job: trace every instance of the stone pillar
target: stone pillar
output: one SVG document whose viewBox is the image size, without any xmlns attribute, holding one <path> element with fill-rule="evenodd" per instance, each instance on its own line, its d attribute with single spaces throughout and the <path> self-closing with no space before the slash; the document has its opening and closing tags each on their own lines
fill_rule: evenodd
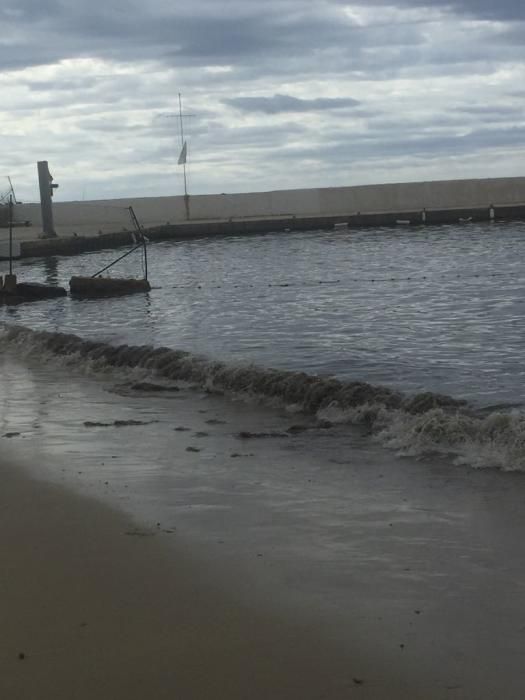
<svg viewBox="0 0 525 700">
<path fill-rule="evenodd" d="M 47 161 L 39 161 L 37 164 L 38 171 L 42 218 L 42 238 L 52 238 L 57 236 L 54 226 L 52 204 L 53 190 L 58 187 L 58 184 L 53 184 L 53 178 L 50 174 Z"/>
</svg>

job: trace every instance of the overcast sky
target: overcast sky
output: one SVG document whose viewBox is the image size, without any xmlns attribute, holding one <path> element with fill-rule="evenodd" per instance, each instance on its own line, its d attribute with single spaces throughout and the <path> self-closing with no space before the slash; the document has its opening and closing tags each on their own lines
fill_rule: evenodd
<svg viewBox="0 0 525 700">
<path fill-rule="evenodd" d="M 56 200 L 183 194 L 182 167 L 177 165 L 180 143 L 178 92 L 182 94 L 185 132 L 188 142 L 188 181 L 190 194 L 336 186 L 382 182 L 525 175 L 525 3 L 521 0 L 365 0 L 148 0 L 2 0 L 0 11 L 1 158 L 0 192 L 7 188 L 5 176 L 11 176 L 18 199 L 38 200 L 36 160 L 47 160 L 59 186 Z"/>
</svg>

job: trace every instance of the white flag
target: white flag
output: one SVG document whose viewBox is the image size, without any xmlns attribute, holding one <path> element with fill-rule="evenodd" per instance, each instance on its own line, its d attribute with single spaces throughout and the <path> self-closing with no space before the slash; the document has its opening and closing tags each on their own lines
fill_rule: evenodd
<svg viewBox="0 0 525 700">
<path fill-rule="evenodd" d="M 178 159 L 178 163 L 179 165 L 184 164 L 186 164 L 187 154 L 187 143 L 185 140 Z"/>
</svg>

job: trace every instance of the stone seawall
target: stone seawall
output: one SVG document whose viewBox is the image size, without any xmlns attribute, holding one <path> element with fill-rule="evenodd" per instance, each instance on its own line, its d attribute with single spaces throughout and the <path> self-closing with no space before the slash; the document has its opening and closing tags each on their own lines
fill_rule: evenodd
<svg viewBox="0 0 525 700">
<path fill-rule="evenodd" d="M 525 205 L 525 177 L 461 180 L 384 184 L 348 187 L 287 190 L 266 192 L 208 195 L 193 195 L 188 198 L 190 215 L 189 220 L 197 223 L 224 221 L 302 218 L 330 218 L 390 212 L 398 216 L 408 211 L 487 208 L 492 204 L 498 207 Z M 147 228 L 186 223 L 187 219 L 184 197 L 150 197 L 78 202 L 65 202 L 55 201 L 53 205 L 55 225 L 58 235 L 93 235 L 99 233 L 111 233 L 133 228 L 129 212 L 131 205 L 140 222 Z M 35 239 L 41 231 L 40 204 L 16 204 L 14 214 L 15 220 L 21 222 L 30 221 L 36 231 Z"/>
<path fill-rule="evenodd" d="M 149 241 L 181 240 L 200 237 L 257 234 L 280 231 L 284 233 L 302 230 L 333 230 L 340 227 L 349 229 L 367 227 L 418 226 L 468 222 L 525 220 L 525 205 L 506 205 L 508 206 L 470 207 L 439 209 L 410 210 L 391 212 L 359 213 L 330 216 L 290 216 L 286 217 L 205 222 L 189 222 L 149 227 L 145 229 Z M 89 236 L 67 236 L 50 239 L 29 240 L 20 243 L 20 257 L 26 258 L 59 255 L 72 255 L 90 251 L 133 245 L 135 241 L 131 231 L 118 231 Z"/>
</svg>

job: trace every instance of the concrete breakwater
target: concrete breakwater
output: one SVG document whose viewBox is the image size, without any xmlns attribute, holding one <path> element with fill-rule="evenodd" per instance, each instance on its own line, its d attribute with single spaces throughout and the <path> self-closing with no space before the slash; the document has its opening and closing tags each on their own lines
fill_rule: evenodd
<svg viewBox="0 0 525 700">
<path fill-rule="evenodd" d="M 187 203 L 183 197 L 158 197 L 54 203 L 55 225 L 59 238 L 38 240 L 41 229 L 40 208 L 38 204 L 16 204 L 15 209 L 15 222 L 30 222 L 29 226 L 17 229 L 16 235 L 20 242 L 20 257 L 72 254 L 129 244 L 133 241 L 128 211 L 131 205 L 151 240 L 180 239 L 216 235 L 234 235 L 264 232 L 362 227 L 456 223 L 460 221 L 479 221 L 525 219 L 525 177 L 386 184 L 351 187 L 293 190 L 242 194 L 202 195 L 189 196 Z"/>
</svg>

